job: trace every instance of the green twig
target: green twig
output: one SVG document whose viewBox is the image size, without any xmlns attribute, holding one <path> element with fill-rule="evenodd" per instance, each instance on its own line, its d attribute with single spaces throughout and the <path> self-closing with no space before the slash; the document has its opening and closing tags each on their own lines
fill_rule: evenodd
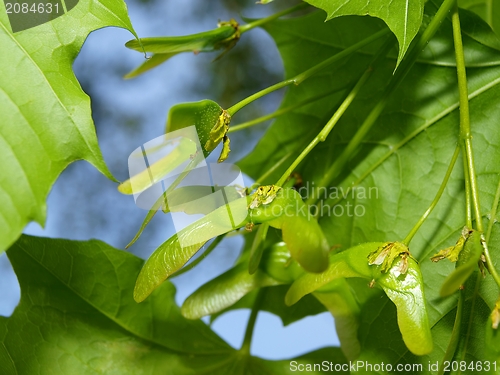
<svg viewBox="0 0 500 375">
<path fill-rule="evenodd" d="M 488 244 L 492 231 L 494 224 L 495 224 L 497 211 L 500 198 L 500 180 L 499 182 L 493 204 L 491 209 L 490 214 L 489 222 L 485 239 L 487 245 Z M 484 253 L 486 259 L 487 267 L 488 265 L 488 270 L 494 279 L 500 289 L 500 278 L 495 268 L 489 252 L 487 249 Z M 488 247 L 486 244 L 486 250 Z"/>
<path fill-rule="evenodd" d="M 310 98 L 304 100 L 295 104 L 278 110 L 272 113 L 260 117 L 250 121 L 235 125 L 231 125 L 227 133 L 232 133 L 238 131 L 260 124 L 266 121 L 277 117 L 292 111 L 296 109 L 324 98 L 338 92 L 343 90 L 351 84 L 334 89 L 322 94 L 316 95 Z"/>
<path fill-rule="evenodd" d="M 465 195 L 466 217 L 466 224 L 468 228 L 472 228 L 472 210 L 471 191 L 469 174 L 466 155 L 464 145 L 461 141 L 461 147 L 463 158 L 464 171 L 465 189 Z"/>
<path fill-rule="evenodd" d="M 276 162 L 259 177 L 255 181 L 251 188 L 251 190 L 263 184 L 266 179 L 270 176 L 284 164 L 289 158 L 307 145 L 307 141 L 308 137 L 305 135 L 305 142 L 301 142 L 295 149 L 290 151 L 285 154 Z"/>
<path fill-rule="evenodd" d="M 309 4 L 305 3 L 300 3 L 300 4 L 277 13 L 272 15 L 252 22 L 244 25 L 239 26 L 239 30 L 241 34 L 242 34 L 256 27 L 261 26 L 274 20 L 285 15 L 289 14 L 309 6 Z"/>
<path fill-rule="evenodd" d="M 242 346 L 240 351 L 247 354 L 250 354 L 251 344 L 252 339 L 255 325 L 256 321 L 260 308 L 264 295 L 264 289 L 260 289 L 254 302 L 249 319 L 247 325 L 243 342 Z"/>
<path fill-rule="evenodd" d="M 408 246 L 410 242 L 421 226 L 425 221 L 428 217 L 439 201 L 445 189 L 450 177 L 454 167 L 457 159 L 460 153 L 460 147 L 458 144 L 457 146 L 451 160 L 444 178 L 438 191 L 434 199 L 428 208 L 406 237 L 402 242 Z"/>
<path fill-rule="evenodd" d="M 456 3 L 453 9 L 452 20 L 454 43 L 457 66 L 458 85 L 460 105 L 460 130 L 461 140 L 464 144 L 465 154 L 464 156 L 467 161 L 467 170 L 470 183 L 470 188 L 477 229 L 479 232 L 483 232 L 483 225 L 480 207 L 479 194 L 473 152 L 470 120 L 467 81 L 463 46 L 461 32 L 458 6 Z M 484 252 L 487 268 L 497 284 L 500 288 L 500 278 L 495 268 L 487 244 L 484 248 Z"/>
<path fill-rule="evenodd" d="M 232 116 L 237 112 L 247 105 L 260 98 L 282 88 L 293 84 L 298 85 L 308 78 L 319 72 L 325 68 L 343 58 L 348 56 L 363 47 L 389 33 L 389 29 L 386 28 L 373 35 L 347 48 L 333 56 L 305 71 L 292 78 L 285 80 L 260 91 L 246 98 L 226 110 Z"/>
<path fill-rule="evenodd" d="M 469 176 L 471 193 L 477 228 L 480 232 L 483 232 L 482 216 L 481 215 L 476 175 L 473 155 L 469 108 L 467 81 L 464 54 L 458 7 L 456 3 L 453 8 L 452 19 L 453 33 L 457 70 L 459 95 L 460 109 L 460 136 L 465 148 L 465 154 Z"/>
<path fill-rule="evenodd" d="M 312 150 L 319 143 L 324 141 L 345 112 L 373 72 L 375 66 L 382 60 L 393 45 L 392 37 L 384 45 L 365 71 L 358 81 L 331 118 L 319 133 L 308 145 L 287 169 L 275 185 L 281 186 L 295 169 Z"/>
<path fill-rule="evenodd" d="M 327 186 L 332 180 L 338 176 L 345 165 L 351 158 L 366 135 L 372 127 L 386 106 L 391 95 L 405 77 L 415 62 L 419 54 L 426 46 L 428 42 L 434 35 L 454 4 L 456 0 L 445 0 L 438 10 L 435 16 L 416 43 L 411 46 L 406 57 L 401 63 L 391 80 L 384 91 L 380 100 L 375 106 L 344 150 L 327 171 L 324 175 L 317 188 Z M 316 198 L 311 198 L 306 202 L 310 205 Z M 317 196 L 314 193 L 312 197 Z"/>
</svg>

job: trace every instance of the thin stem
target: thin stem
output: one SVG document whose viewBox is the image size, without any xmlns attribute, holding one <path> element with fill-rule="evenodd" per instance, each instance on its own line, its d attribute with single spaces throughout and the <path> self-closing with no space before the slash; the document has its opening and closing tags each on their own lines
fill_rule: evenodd
<svg viewBox="0 0 500 375">
<path fill-rule="evenodd" d="M 189 264 L 176 272 L 169 277 L 171 278 L 176 277 L 181 275 L 189 271 L 195 267 L 213 251 L 217 246 L 224 238 L 227 234 L 224 234 L 217 236 L 205 251 L 205 252 Z"/>
<path fill-rule="evenodd" d="M 464 291 L 461 290 L 459 296 L 457 308 L 456 316 L 452 332 L 451 338 L 444 356 L 441 362 L 439 370 L 438 375 L 443 375 L 445 369 L 444 362 L 448 361 L 452 361 L 458 345 L 460 336 L 460 331 L 462 319 L 463 311 L 463 306 L 465 297 L 464 296 Z"/>
<path fill-rule="evenodd" d="M 488 249 L 488 245 L 491 234 L 496 218 L 497 211 L 500 198 L 500 180 L 499 182 L 490 214 L 490 217 L 487 231 L 485 239 L 486 243 L 484 254 L 485 256 L 488 270 L 494 279 L 500 289 L 500 277 L 497 272 L 495 268 Z"/>
<path fill-rule="evenodd" d="M 478 189 L 473 155 L 468 96 L 467 80 L 463 47 L 458 7 L 456 1 L 453 8 L 452 18 L 453 34 L 457 69 L 460 108 L 460 136 L 465 145 L 465 149 L 467 164 L 469 175 L 472 200 L 475 216 L 477 229 L 483 233 L 482 215 L 481 217 Z"/>
<path fill-rule="evenodd" d="M 372 110 L 340 156 L 334 162 L 324 175 L 317 188 L 327 186 L 333 179 L 337 177 L 347 162 L 351 158 L 366 135 L 372 127 L 386 106 L 389 98 L 405 77 L 415 62 L 419 53 L 424 49 L 428 42 L 434 35 L 449 12 L 455 3 L 455 0 L 445 0 L 430 23 L 416 43 L 410 47 L 406 57 L 401 63 L 384 91 L 380 100 Z M 316 198 L 311 198 L 306 202 L 310 205 Z M 312 197 L 317 196 L 314 193 Z"/>
<path fill-rule="evenodd" d="M 464 171 L 465 189 L 465 194 L 466 216 L 466 224 L 468 228 L 472 228 L 472 210 L 471 191 L 469 173 L 467 165 L 467 159 L 465 149 L 463 142 L 461 142 L 461 147 L 463 158 Z"/>
<path fill-rule="evenodd" d="M 267 235 L 269 227 L 269 223 L 262 223 L 259 227 L 253 241 L 252 246 L 250 252 L 248 268 L 249 274 L 254 274 L 257 270 L 261 261 L 264 249 L 264 245 Z"/>
<path fill-rule="evenodd" d="M 308 145 L 288 168 L 277 182 L 276 185 L 281 186 L 289 176 L 318 143 L 325 141 L 325 140 L 331 131 L 351 104 L 361 89 L 373 72 L 374 68 L 382 59 L 393 45 L 392 39 L 391 37 L 384 45 L 366 70 L 331 118 L 316 137 Z"/>
<path fill-rule="evenodd" d="M 243 342 L 242 346 L 240 351 L 244 353 L 250 354 L 251 344 L 252 339 L 255 325 L 256 321 L 264 295 L 264 290 L 260 289 L 254 302 L 249 319 L 247 325 Z"/>
<path fill-rule="evenodd" d="M 471 194 L 472 198 L 472 203 L 475 215 L 477 230 L 483 233 L 483 225 L 479 197 L 479 190 L 477 185 L 477 181 L 473 154 L 471 128 L 470 123 L 468 95 L 466 71 L 459 15 L 458 6 L 455 2 L 452 17 L 452 21 L 455 51 L 457 66 L 458 86 L 459 90 L 460 108 L 460 129 L 461 139 L 464 144 L 467 163 L 467 169 L 469 177 Z M 483 248 L 487 267 L 490 273 L 500 288 L 500 278 L 494 266 L 487 244 Z"/>
<path fill-rule="evenodd" d="M 486 261 L 486 265 L 489 272 L 492 276 L 495 281 L 495 282 L 500 289 L 500 277 L 495 268 L 491 257 L 489 252 L 487 242 L 483 247 L 485 259 Z"/>
<path fill-rule="evenodd" d="M 282 88 L 294 83 L 293 77 L 292 79 L 285 80 L 260 91 L 246 98 L 227 109 L 227 111 L 231 117 L 237 112 L 247 105 L 260 98 Z"/>
<path fill-rule="evenodd" d="M 261 185 L 263 181 L 269 177 L 275 171 L 294 153 L 292 152 L 288 152 L 287 154 L 283 155 L 284 156 L 269 169 L 263 174 L 255 180 L 253 186 L 257 186 Z"/>
<path fill-rule="evenodd" d="M 285 80 L 260 91 L 246 98 L 226 110 L 232 116 L 241 109 L 247 105 L 260 98 L 277 90 L 292 84 L 298 85 L 308 78 L 322 70 L 328 66 L 341 59 L 348 56 L 363 47 L 378 39 L 390 31 L 386 28 L 352 46 L 347 48 L 333 56 L 292 78 Z"/>
<path fill-rule="evenodd" d="M 297 103 L 291 106 L 285 107 L 267 115 L 262 116 L 253 120 L 236 125 L 233 125 L 229 128 L 228 133 L 232 133 L 238 131 L 251 127 L 282 115 L 301 107 L 324 98 L 340 91 L 344 90 L 348 85 L 343 86 L 322 94 L 317 95 Z"/>
<path fill-rule="evenodd" d="M 65 3 L 65 0 L 61 0 L 61 2 L 63 9 L 64 13 L 68 12 L 67 11 L 67 7 Z"/>
<path fill-rule="evenodd" d="M 457 159 L 460 153 L 460 147 L 461 146 L 457 145 L 451 160 L 444 178 L 438 191 L 434 199 L 428 208 L 406 237 L 403 241 L 404 244 L 408 246 L 414 236 L 428 217 L 439 201 L 445 189 L 450 177 L 454 167 Z"/>
<path fill-rule="evenodd" d="M 295 85 L 298 85 L 315 74 L 337 61 L 355 52 L 361 48 L 386 35 L 390 32 L 388 28 L 384 28 L 384 29 L 361 41 L 357 43 L 352 46 L 345 49 L 337 54 L 305 71 L 299 74 L 293 78 Z"/>
<path fill-rule="evenodd" d="M 252 22 L 241 26 L 239 28 L 240 33 L 242 34 L 254 28 L 270 22 L 278 18 L 283 16 L 294 12 L 309 6 L 309 4 L 305 3 L 300 3 L 300 4 L 269 16 Z"/>
<path fill-rule="evenodd" d="M 307 145 L 307 142 L 301 142 L 297 148 L 293 150 L 288 152 L 280 158 L 277 162 L 272 164 L 272 166 L 268 169 L 261 176 L 257 178 L 251 188 L 253 189 L 254 188 L 259 186 L 263 184 L 264 181 L 283 165 L 284 162 L 294 154 Z M 305 136 L 306 140 L 307 141 L 307 135 L 306 137 Z"/>
</svg>

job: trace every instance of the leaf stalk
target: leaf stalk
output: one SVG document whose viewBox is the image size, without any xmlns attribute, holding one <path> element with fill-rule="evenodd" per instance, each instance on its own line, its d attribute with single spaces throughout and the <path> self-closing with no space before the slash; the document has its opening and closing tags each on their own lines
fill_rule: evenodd
<svg viewBox="0 0 500 375">
<path fill-rule="evenodd" d="M 247 325 L 243 342 L 241 349 L 240 347 L 240 352 L 247 353 L 245 354 L 250 354 L 251 344 L 252 339 L 255 325 L 256 321 L 264 295 L 264 290 L 260 289 L 258 293 L 252 308 L 251 313 Z"/>
<path fill-rule="evenodd" d="M 438 191 L 434 199 L 428 208 L 419 220 L 411 230 L 402 242 L 407 246 L 409 246 L 409 244 L 417 232 L 433 210 L 439 201 L 446 187 L 454 167 L 457 159 L 460 153 L 460 145 L 457 145 L 451 160 L 444 178 Z"/>
<path fill-rule="evenodd" d="M 375 68 L 385 56 L 393 45 L 393 41 L 391 37 L 384 45 L 347 96 L 331 118 L 319 133 L 307 146 L 287 169 L 275 185 L 281 186 L 295 169 L 314 148 L 318 144 L 324 141 L 345 112 L 349 107 L 361 89 L 373 72 Z"/>
<path fill-rule="evenodd" d="M 242 34 L 252 29 L 263 25 L 283 16 L 305 8 L 309 6 L 309 4 L 303 2 L 295 6 L 276 13 L 272 15 L 252 22 L 241 26 L 239 26 L 239 30 L 241 34 Z"/>
<path fill-rule="evenodd" d="M 385 28 L 369 37 L 349 47 L 329 58 L 294 77 L 275 84 L 252 95 L 246 98 L 227 109 L 227 112 L 232 116 L 237 112 L 247 105 L 260 98 L 282 88 L 293 84 L 298 85 L 308 78 L 319 72 L 325 68 L 343 58 L 348 56 L 363 47 L 389 33 L 389 29 Z"/>
<path fill-rule="evenodd" d="M 483 233 L 483 225 L 480 205 L 478 184 L 476 175 L 473 151 L 469 107 L 467 80 L 464 54 L 458 6 L 458 4 L 455 0 L 452 16 L 452 24 L 457 70 L 460 110 L 460 138 L 464 145 L 465 154 L 464 157 L 467 163 L 468 178 L 470 183 L 470 189 L 475 217 L 477 230 Z M 500 289 L 500 278 L 495 268 L 489 251 L 488 246 L 484 246 L 484 254 L 488 270 L 493 277 Z"/>
</svg>

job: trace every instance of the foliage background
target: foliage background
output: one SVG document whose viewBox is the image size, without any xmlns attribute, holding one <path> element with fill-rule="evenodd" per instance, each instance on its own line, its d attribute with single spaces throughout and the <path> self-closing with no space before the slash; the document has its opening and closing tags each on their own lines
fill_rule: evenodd
<svg viewBox="0 0 500 375">
<path fill-rule="evenodd" d="M 139 145 L 161 135 L 168 110 L 175 103 L 211 98 L 227 106 L 283 78 L 283 64 L 272 39 L 262 29 L 256 29 L 244 36 L 233 50 L 218 61 L 212 62 L 219 54 L 181 54 L 152 71 L 132 80 L 123 80 L 122 76 L 142 62 L 143 56 L 124 47 L 125 42 L 132 38 L 128 31 L 115 28 L 105 28 L 91 33 L 74 65 L 75 73 L 85 92 L 91 97 L 92 111 L 100 147 L 107 165 L 116 178 L 124 181 L 128 176 L 127 158 L 130 152 Z M 26 228 L 25 233 L 39 236 L 85 240 L 92 238 L 100 239 L 117 248 L 124 248 L 142 222 L 146 212 L 137 208 L 130 196 L 123 196 L 117 192 L 116 185 L 84 160 L 70 165 L 61 175 L 53 187 L 48 200 L 48 215 L 45 229 L 33 222 Z M 127 0 L 127 4 L 132 23 L 139 36 L 182 35 L 213 29 L 218 19 L 224 20 L 240 15 L 252 18 L 259 18 L 293 5 L 292 1 L 284 3 L 279 2 L 257 7 L 253 1 L 151 0 Z M 321 347 L 339 344 L 329 312 L 309 318 L 282 329 L 280 319 L 262 311 L 253 341 L 256 355 L 266 358 L 282 358 L 289 357 Z M 176 299 L 179 304 L 201 285 L 231 267 L 244 242 L 239 237 L 225 239 L 212 254 L 197 267 L 197 271 L 175 279 L 177 290 Z M 169 215 L 157 215 L 144 234 L 129 251 L 145 259 L 162 242 L 174 232 Z M 2 254 L 0 258 L 0 315 L 9 316 L 19 301 L 19 284 L 6 256 Z M 213 329 L 235 347 L 240 347 L 249 310 L 231 312 L 214 323 Z M 233 134 L 234 142 L 246 146 L 232 151 L 228 162 L 235 162 L 251 150 L 267 127 L 263 125 Z M 283 92 L 277 92 L 256 103 L 238 114 L 238 120 L 245 121 L 273 111 L 279 105 Z"/>
<path fill-rule="evenodd" d="M 446 19 L 436 38 L 429 43 L 428 54 L 421 57 L 402 86 L 394 94 L 375 128 L 362 143 L 361 151 L 333 182 L 345 186 L 369 169 L 368 178 L 361 182 L 362 186 L 377 185 L 380 189 L 380 198 L 369 202 L 368 215 L 362 217 L 322 218 L 321 223 L 331 244 L 338 242 L 344 248 L 364 241 L 401 239 L 427 205 L 439 185 L 445 166 L 457 139 L 457 95 L 454 83 L 456 79 L 450 35 L 450 24 Z M 413 253 L 420 261 L 425 275 L 425 286 L 436 348 L 428 357 L 416 358 L 402 344 L 395 323 L 395 309 L 378 290 L 369 290 L 366 285 L 350 283 L 350 287 L 361 292 L 362 304 L 360 338 L 363 350 L 361 359 L 380 360 L 379 349 L 384 348 L 384 360 L 413 362 L 441 358 L 449 338 L 450 325 L 456 298 L 439 300 L 436 288 L 452 268 L 450 264 L 436 269 L 427 257 L 441 247 L 452 243 L 463 222 L 463 190 L 460 183 L 463 176 L 459 173 L 453 175 L 440 206 L 446 207 L 430 219 L 418 234 L 412 246 Z M 484 212 L 490 208 L 497 184 L 498 167 L 493 161 L 498 159 L 498 132 L 493 119 L 498 117 L 497 99 L 500 61 L 498 44 L 490 47 L 479 29 L 466 32 L 466 58 L 469 69 L 470 91 L 475 98 L 471 101 L 472 123 L 482 125 L 475 128 L 475 148 L 489 151 L 487 157 L 478 158 L 478 170 L 482 208 Z M 341 25 L 352 27 L 360 18 L 328 24 L 326 33 L 320 27 L 322 19 L 315 15 L 300 20 L 294 28 L 294 22 L 278 22 L 266 27 L 277 41 L 286 62 L 287 75 L 291 76 L 336 51 L 352 44 L 362 34 L 372 34 L 369 22 L 351 32 Z M 329 107 L 315 104 L 279 119 L 256 147 L 253 159 L 246 158 L 240 165 L 254 178 L 268 164 L 272 164 L 285 152 L 290 152 L 291 158 L 299 151 L 292 149 L 297 138 L 306 138 L 329 117 Z M 318 146 L 299 169 L 308 181 L 321 181 L 328 167 L 337 163 L 339 153 L 350 140 L 363 120 L 359 115 L 374 104 L 392 73 L 395 55 L 382 60 L 380 72 L 361 92 L 362 101 L 355 102 L 328 141 L 337 147 Z M 469 346 L 469 328 L 474 327 L 473 335 L 479 337 L 492 335 L 487 320 L 494 303 L 490 277 L 478 289 L 466 288 L 467 314 L 472 314 L 464 322 L 463 339 L 459 345 L 463 351 L 463 358 L 480 360 L 486 348 L 495 348 L 490 341 L 485 347 L 479 339 Z M 326 72 L 296 89 L 289 90 L 284 102 L 292 102 L 306 91 L 316 92 L 319 87 L 339 84 L 337 76 L 347 82 L 364 68 L 372 51 L 369 47 L 361 53 L 335 65 L 335 69 Z M 104 197 L 102 184 L 92 189 L 92 197 L 85 199 L 68 194 L 60 216 L 67 222 L 80 222 L 80 217 L 68 215 L 87 209 L 87 201 Z M 99 210 L 106 208 L 115 215 L 109 222 L 120 223 L 120 238 L 130 232 L 121 220 L 128 214 L 120 210 L 122 202 L 104 199 L 99 206 Z M 135 147 L 140 136 L 135 125 L 147 122 L 140 111 L 130 122 L 122 118 L 117 122 L 127 124 Z M 121 143 L 119 130 L 110 126 L 100 129 L 100 139 L 112 139 L 112 144 Z M 191 84 L 199 87 L 205 86 L 216 93 L 219 81 L 206 80 L 207 71 Z M 238 80 L 240 64 L 234 63 L 235 71 L 226 66 L 223 74 L 232 78 L 226 83 L 229 87 Z M 218 93 L 217 98 L 224 107 L 235 101 L 232 91 Z M 122 116 L 110 111 L 106 101 L 102 101 L 100 110 L 105 119 Z M 78 173 L 83 176 L 74 190 L 89 184 L 91 173 Z M 153 118 L 157 108 L 148 100 L 142 107 Z M 236 243 L 225 243 L 229 254 L 235 255 Z M 140 256 L 147 255 L 150 243 L 145 240 Z M 168 236 L 163 225 L 157 223 L 162 239 Z M 168 86 L 172 73 L 168 69 L 165 81 L 155 80 Z M 308 127 L 288 127 L 295 122 L 307 122 Z M 495 229 L 491 247 L 499 247 Z M 29 247 L 29 240 L 23 239 L 17 247 Z M 181 85 L 189 87 L 189 80 L 181 75 Z M 250 143 L 236 137 L 233 141 L 253 147 Z M 494 58 L 487 68 L 484 57 Z M 339 94 L 334 96 L 331 105 L 342 98 Z M 430 8 L 440 2 L 432 0 L 427 3 Z M 120 153 L 117 148 L 110 147 L 108 152 Z M 372 162 L 382 156 L 379 167 Z M 99 97 L 101 89 L 94 89 L 95 97 Z M 155 136 L 148 134 L 139 144 Z M 386 149 L 390 157 L 385 160 L 383 156 Z M 97 220 L 96 225 L 101 229 L 105 226 Z M 262 111 L 255 109 L 250 118 Z M 138 93 L 150 93 L 148 87 Z M 12 257 L 19 260 L 23 252 Z M 70 237 L 67 233 L 58 233 L 63 237 Z M 331 33 L 337 34 L 338 38 L 331 38 Z M 233 159 L 241 156 L 233 152 Z M 24 311 L 19 308 L 17 318 Z M 383 336 L 390 329 L 393 334 Z M 423 185 L 421 176 L 427 176 Z M 14 317 L 8 323 L 16 324 Z M 499 261 L 495 253 L 494 264 Z M 44 282 L 53 281 L 49 276 Z M 262 87 L 258 85 L 250 92 Z"/>
</svg>

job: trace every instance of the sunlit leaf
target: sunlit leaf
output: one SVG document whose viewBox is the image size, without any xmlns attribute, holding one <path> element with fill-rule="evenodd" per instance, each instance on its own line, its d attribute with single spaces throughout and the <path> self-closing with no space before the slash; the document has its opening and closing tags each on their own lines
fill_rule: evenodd
<svg viewBox="0 0 500 375">
<path fill-rule="evenodd" d="M 412 41 L 418 32 L 420 28 L 422 21 L 425 0 L 409 0 L 389 2 L 384 0 L 352 0 L 347 2 L 342 0 L 307 0 L 308 3 L 326 11 L 328 20 L 336 17 L 348 15 L 359 15 L 363 16 L 367 15 L 382 19 L 396 36 L 399 43 L 399 48 L 398 63 L 401 61 Z"/>
<path fill-rule="evenodd" d="M 0 66 L 1 73 L 0 78 L 0 158 L 2 162 L 2 177 L 0 183 L 0 253 L 9 247 L 17 238 L 27 223 L 34 220 L 43 226 L 46 218 L 46 198 L 52 186 L 62 171 L 74 160 L 85 159 L 109 178 L 113 179 L 104 162 L 98 145 L 90 108 L 90 99 L 81 88 L 72 70 L 72 65 L 89 33 L 94 30 L 108 26 L 122 27 L 134 33 L 124 1 L 81 0 L 72 10 L 49 22 L 13 34 L 5 11 L 0 12 Z"/>
</svg>

